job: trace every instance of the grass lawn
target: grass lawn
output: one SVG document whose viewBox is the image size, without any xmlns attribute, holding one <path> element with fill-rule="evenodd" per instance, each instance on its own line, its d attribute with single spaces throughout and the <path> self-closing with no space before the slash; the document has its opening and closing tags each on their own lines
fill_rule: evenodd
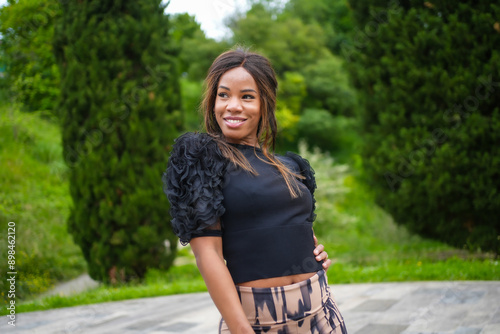
<svg viewBox="0 0 500 334">
<path fill-rule="evenodd" d="M 18 229 L 17 243 L 19 280 L 23 292 L 18 298 L 16 312 L 24 312 L 118 300 L 192 292 L 207 291 L 197 269 L 189 247 L 181 248 L 175 266 L 168 271 L 150 270 L 143 282 L 133 282 L 126 285 L 112 287 L 104 286 L 72 296 L 63 297 L 57 296 L 38 298 L 38 294 L 48 289 L 56 282 L 66 280 L 84 272 L 85 265 L 80 252 L 66 231 L 65 220 L 71 204 L 66 176 L 67 171 L 61 158 L 60 140 L 57 126 L 35 115 L 23 114 L 11 108 L 2 108 L 0 114 L 0 187 L 9 190 L 0 192 L 0 215 L 3 229 L 8 221 L 16 221 Z M 472 253 L 413 235 L 395 224 L 389 215 L 375 205 L 369 190 L 356 180 L 356 169 L 338 164 L 329 156 L 301 145 L 300 153 L 307 158 L 316 171 L 318 189 L 316 193 L 317 205 L 317 217 L 314 228 L 319 241 L 324 244 L 334 263 L 328 271 L 330 284 L 339 283 L 433 280 L 500 280 L 500 266 L 490 253 Z M 5 239 L 0 239 L 0 247 L 5 247 Z M 0 314 L 6 314 L 3 307 Z"/>
<path fill-rule="evenodd" d="M 39 114 L 20 113 L 14 106 L 5 105 L 0 107 L 0 226 L 0 246 L 2 255 L 7 253 L 7 226 L 9 222 L 15 222 L 15 268 L 18 273 L 16 280 L 16 298 L 18 302 L 28 299 L 51 288 L 58 282 L 73 278 L 85 271 L 86 265 L 79 248 L 74 244 L 66 228 L 66 220 L 71 203 L 67 178 L 67 169 L 61 158 L 62 154 L 60 134 L 58 126 L 50 121 L 42 119 Z M 8 270 L 7 256 L 3 257 L 0 266 L 2 277 L 0 284 L 0 299 L 2 310 L 7 300 L 7 282 L 4 275 Z"/>
</svg>

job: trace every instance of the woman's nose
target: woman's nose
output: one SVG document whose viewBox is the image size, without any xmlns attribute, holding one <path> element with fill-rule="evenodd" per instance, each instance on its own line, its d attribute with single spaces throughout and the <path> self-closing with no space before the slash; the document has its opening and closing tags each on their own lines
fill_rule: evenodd
<svg viewBox="0 0 500 334">
<path fill-rule="evenodd" d="M 241 102 L 239 98 L 234 97 L 230 99 L 229 100 L 226 109 L 231 112 L 241 111 L 242 110 L 242 106 Z"/>
</svg>

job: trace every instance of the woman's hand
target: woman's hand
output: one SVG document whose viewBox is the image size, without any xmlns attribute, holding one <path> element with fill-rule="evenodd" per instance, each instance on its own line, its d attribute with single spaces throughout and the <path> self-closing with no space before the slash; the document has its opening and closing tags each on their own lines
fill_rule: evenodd
<svg viewBox="0 0 500 334">
<path fill-rule="evenodd" d="M 324 246 L 321 244 L 318 245 L 318 241 L 315 235 L 312 237 L 314 238 L 315 246 L 314 253 L 315 257 L 318 262 L 323 261 L 322 265 L 325 271 L 328 270 L 328 269 L 331 264 L 332 263 L 330 259 L 328 259 L 328 255 L 326 251 L 324 251 Z"/>
</svg>

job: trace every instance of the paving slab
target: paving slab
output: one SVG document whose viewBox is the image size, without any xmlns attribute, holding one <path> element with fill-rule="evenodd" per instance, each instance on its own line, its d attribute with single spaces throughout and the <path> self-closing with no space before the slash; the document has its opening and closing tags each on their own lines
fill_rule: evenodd
<svg viewBox="0 0 500 334">
<path fill-rule="evenodd" d="M 500 281 L 453 281 L 449 282 L 420 282 L 331 285 L 332 292 L 343 315 L 350 334 L 500 334 Z M 3 317 L 0 327 L 0 333 L 41 334 L 102 333 L 191 334 L 205 334 L 216 333 L 220 316 L 207 293 L 188 294 L 130 300 L 16 314 L 16 327 L 9 326 L 7 317 Z"/>
</svg>

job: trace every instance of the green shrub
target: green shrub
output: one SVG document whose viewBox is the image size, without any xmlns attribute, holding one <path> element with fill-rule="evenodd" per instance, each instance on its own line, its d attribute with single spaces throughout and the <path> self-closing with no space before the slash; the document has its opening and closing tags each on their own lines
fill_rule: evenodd
<svg viewBox="0 0 500 334">
<path fill-rule="evenodd" d="M 143 278 L 148 268 L 168 268 L 174 260 L 177 242 L 169 224 L 168 205 L 162 191 L 161 174 L 165 169 L 169 150 L 182 125 L 180 111 L 178 72 L 176 58 L 177 52 L 169 35 L 169 21 L 159 0 L 146 0 L 119 2 L 108 0 L 79 2 L 69 1 L 62 3 L 62 16 L 56 26 L 55 43 L 56 56 L 61 70 L 62 96 L 59 113 L 63 128 L 63 156 L 70 169 L 70 188 L 73 204 L 68 222 L 70 231 L 82 251 L 87 262 L 90 276 L 95 279 L 111 283 Z"/>
<path fill-rule="evenodd" d="M 361 113 L 364 148 L 362 153 L 370 187 L 376 191 L 377 202 L 393 216 L 395 221 L 422 235 L 445 241 L 456 246 L 500 252 L 500 192 L 500 86 L 500 30 L 498 21 L 500 6 L 489 1 L 464 1 L 457 3 L 446 1 L 419 2 L 410 1 L 400 5 L 396 2 L 376 1 L 351 1 L 359 25 L 350 44 L 343 47 L 364 105 Z"/>
</svg>

